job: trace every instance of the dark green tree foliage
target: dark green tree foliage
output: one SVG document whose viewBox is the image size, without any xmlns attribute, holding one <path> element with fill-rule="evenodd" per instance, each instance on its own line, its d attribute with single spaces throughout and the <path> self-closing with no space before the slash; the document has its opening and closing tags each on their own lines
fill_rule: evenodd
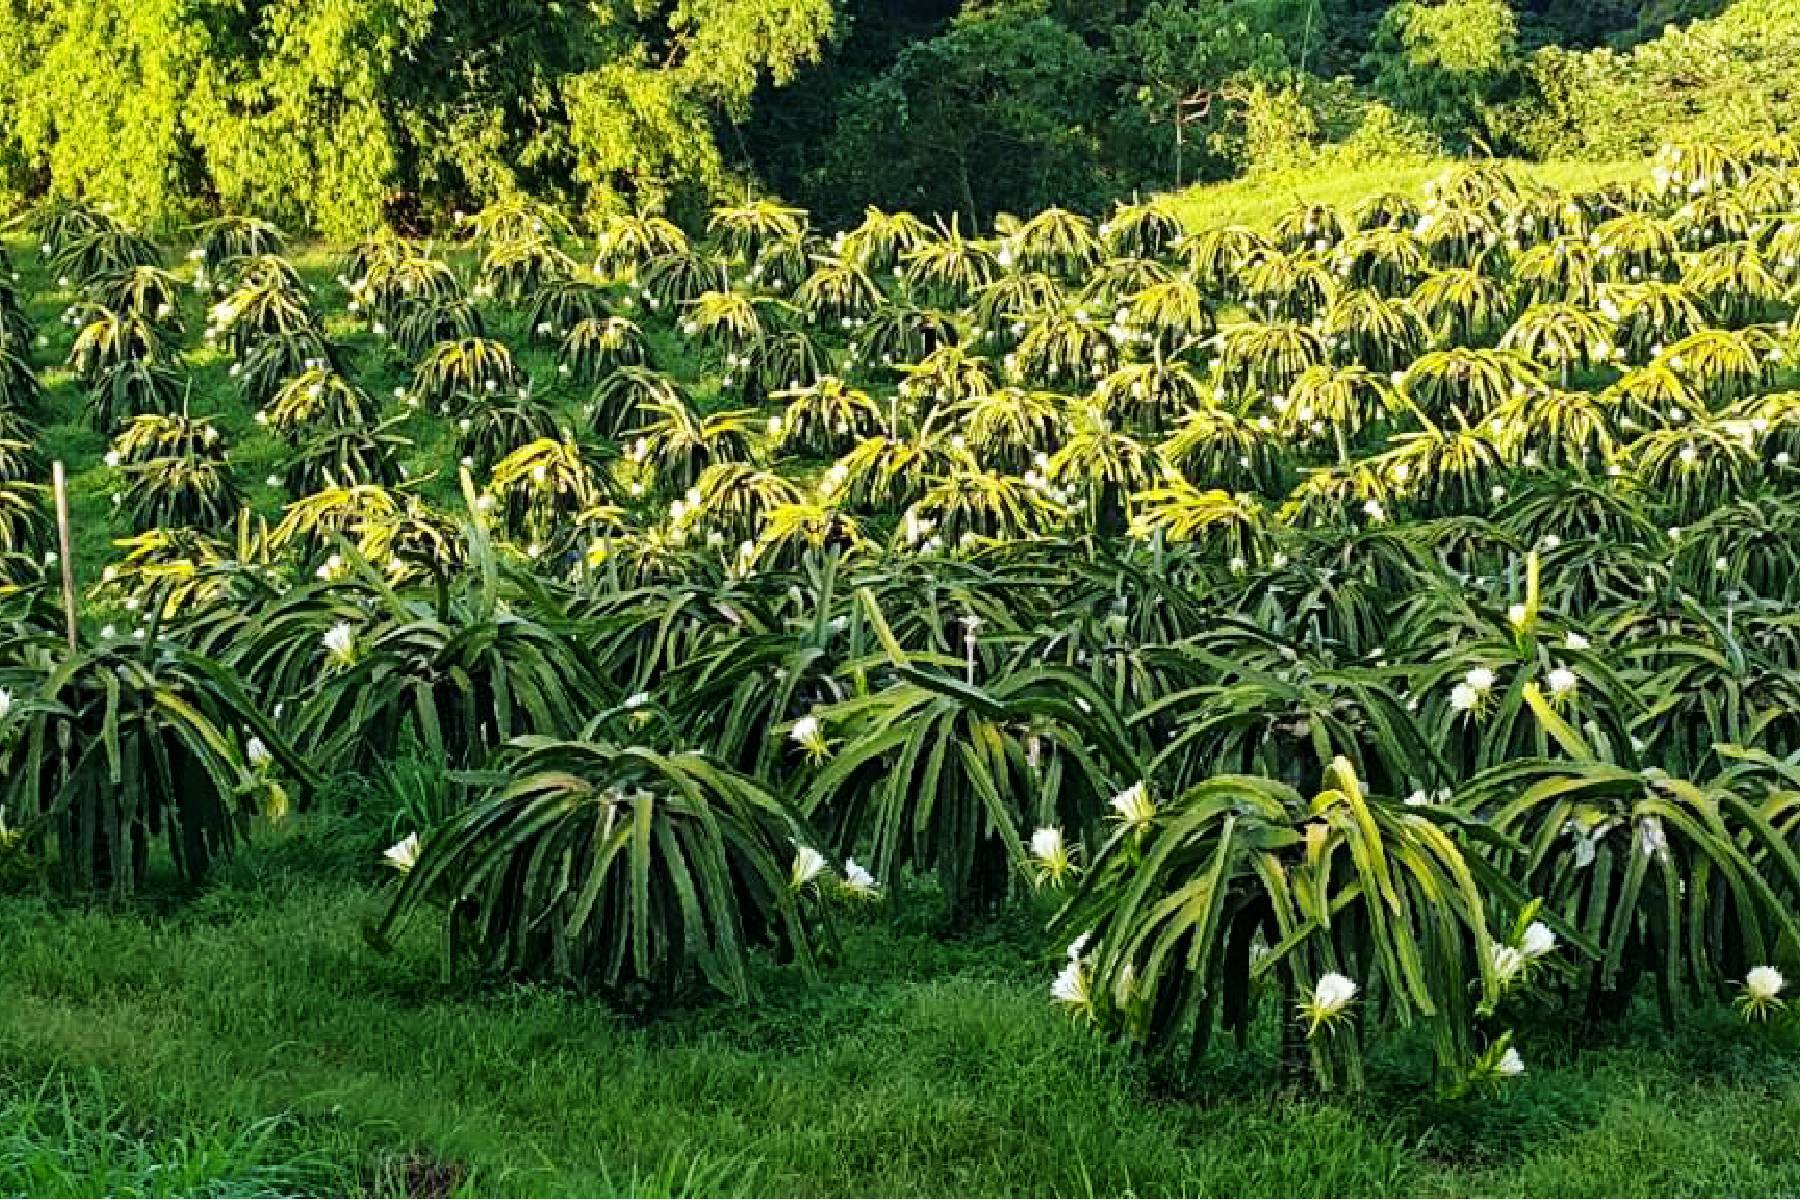
<svg viewBox="0 0 1800 1200">
<path fill-rule="evenodd" d="M 1137 79 L 1135 90 L 1126 82 L 1120 90 L 1132 107 L 1121 109 L 1118 137 L 1123 149 L 1158 175 L 1185 180 L 1215 177 L 1232 169 L 1234 165 L 1221 150 L 1221 141 L 1231 125 L 1232 104 L 1215 95 L 1228 81 L 1245 77 L 1273 79 L 1298 63 L 1304 68 L 1307 51 L 1317 51 L 1305 31 L 1306 23 L 1317 16 L 1305 0 L 1281 0 L 1250 6 L 1234 0 L 1152 0 L 1139 19 L 1118 29 L 1116 53 Z M 1283 25 L 1303 31 L 1296 41 L 1277 35 L 1276 27 Z M 1176 161 L 1175 121 L 1183 121 L 1180 160 Z"/>
<path fill-rule="evenodd" d="M 1398 106 L 1422 116 L 1434 129 L 1453 139 L 1464 139 L 1481 125 L 1481 113 L 1516 77 L 1520 66 L 1517 18 L 1507 0 L 1406 0 L 1388 10 L 1377 32 L 1370 62 L 1378 72 L 1375 84 L 1382 95 Z"/>
<path fill-rule="evenodd" d="M 1094 210 L 1124 195 L 1296 162 L 1292 147 L 1344 140 L 1413 147 L 1420 122 L 1457 148 L 1480 143 L 1499 153 L 1619 155 L 1726 120 L 1776 129 L 1791 116 L 1800 15 L 1787 0 L 1164 0 L 652 0 L 594 5 L 548 0 L 266 0 L 236 7 L 169 0 L 0 0 L 0 208 L 46 193 L 104 203 L 134 225 L 235 210 L 326 234 L 448 226 L 447 215 L 522 193 L 603 212 L 635 204 L 693 216 L 709 201 L 741 194 L 747 175 L 830 224 L 852 224 L 866 205 L 980 219 L 1056 205 Z"/>
<path fill-rule="evenodd" d="M 1175 117 L 1179 101 L 1247 78 L 1273 78 L 1295 65 L 1335 71 L 1357 58 L 1341 51 L 1330 30 L 1373 27 L 1342 10 L 1360 7 L 1355 0 L 1114 0 L 1103 3 L 1012 1 L 966 5 L 954 15 L 929 4 L 909 27 L 886 0 L 851 5 L 851 34 L 842 48 L 788 93 L 765 93 L 747 137 L 757 164 L 782 192 L 806 201 L 828 220 L 851 219 L 868 203 L 980 216 L 1057 205 L 1090 207 L 1138 188 L 1166 187 L 1175 174 Z M 1238 169 L 1228 149 L 1238 108 L 1221 97 L 1184 129 L 1186 178 L 1220 178 Z"/>
<path fill-rule="evenodd" d="M 1377 96 L 1407 123 L 1423 122 L 1459 150 L 1479 138 L 1497 152 L 1532 151 L 1538 142 L 1518 132 L 1521 121 L 1563 112 L 1562 92 L 1575 90 L 1577 102 L 1621 72 L 1601 54 L 1662 36 L 1665 25 L 1726 14 L 1699 47 L 1671 46 L 1686 71 L 1735 77 L 1739 89 L 1778 105 L 1782 91 L 1741 66 L 1708 69 L 1702 61 L 1764 63 L 1779 56 L 1755 48 L 1800 21 L 1778 0 L 1594 0 L 1578 4 L 1546 0 L 1010 0 L 907 5 L 891 0 L 852 0 L 846 7 L 847 37 L 791 89 L 763 91 L 744 140 L 755 165 L 772 187 L 833 223 L 853 221 L 864 205 L 964 212 L 1026 211 L 1049 205 L 1091 206 L 1095 193 L 1110 198 L 1167 187 L 1176 179 L 1176 115 L 1185 112 L 1180 176 L 1189 182 L 1229 177 L 1249 168 L 1284 165 L 1269 149 L 1295 139 L 1340 140 L 1377 117 L 1361 111 Z M 1669 54 L 1646 47 L 1639 73 L 1666 73 Z M 960 157 L 984 146 L 989 152 L 964 189 Z M 1682 90 L 1664 85 L 1655 104 L 1678 104 Z M 1543 68 L 1530 64 L 1528 51 L 1554 56 Z M 1619 110 L 1607 124 L 1644 124 Z M 1393 113 L 1368 130 L 1379 140 Z M 989 188 L 1002 198 L 983 206 Z"/>
<path fill-rule="evenodd" d="M 1605 48 L 1582 54 L 1554 44 L 1543 45 L 1529 59 L 1526 84 L 1518 97 L 1489 117 L 1513 149 L 1532 156 L 1616 158 L 1651 153 L 1659 144 L 1713 138 L 1725 131 L 1783 133 L 1800 119 L 1800 8 L 1785 0 L 1651 0 L 1640 9 L 1639 35 L 1646 39 L 1620 54 Z"/>
<path fill-rule="evenodd" d="M 822 176 L 866 196 L 884 196 L 936 211 L 959 211 L 975 222 L 1003 209 L 1035 209 L 1059 196 L 1090 207 L 1109 191 L 1097 131 L 1091 123 L 1104 103 L 1106 76 L 1103 57 L 1069 29 L 1045 15 L 1002 9 L 976 12 L 957 21 L 944 35 L 906 48 L 890 71 L 850 93 L 826 150 Z"/>
</svg>

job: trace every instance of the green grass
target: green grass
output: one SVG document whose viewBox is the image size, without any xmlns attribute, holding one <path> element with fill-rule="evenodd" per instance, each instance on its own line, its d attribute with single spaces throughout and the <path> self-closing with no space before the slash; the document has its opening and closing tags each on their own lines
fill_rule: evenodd
<svg viewBox="0 0 1800 1200">
<path fill-rule="evenodd" d="M 1792 1034 L 1749 1029 L 1721 1011 L 1668 1036 L 1646 1021 L 1609 1047 L 1566 1052 L 1552 1019 L 1527 1037 L 1532 1069 L 1498 1098 L 1437 1101 L 1411 1055 L 1379 1063 L 1367 1099 L 1339 1103 L 1276 1088 L 1261 1048 L 1224 1058 L 1181 1093 L 1050 1006 L 1045 988 L 1058 956 L 1028 916 L 972 941 L 943 942 L 921 931 L 924 915 L 910 909 L 848 929 L 843 953 L 815 987 L 785 969 L 765 968 L 755 1004 L 693 1007 L 645 1024 L 612 1014 L 591 998 L 544 989 L 481 990 L 442 982 L 434 937 L 415 929 L 390 954 L 363 938 L 391 883 L 376 863 L 381 823 L 313 816 L 266 837 L 201 896 L 147 900 L 139 910 L 68 909 L 25 898 L 0 899 L 0 1193 L 313 1191 L 577 1194 L 1779 1194 L 1800 1191 L 1800 1060 Z"/>
<path fill-rule="evenodd" d="M 58 1071 L 34 1086 L 0 1078 L 0 1186 L 13 1195 L 52 1196 L 140 1195 L 177 1196 L 260 1196 L 331 1190 L 344 1176 L 323 1156 L 282 1145 L 287 1123 L 272 1119 L 236 1126 L 186 1128 L 172 1135 L 140 1130 L 123 1121 L 94 1077 L 73 1078 Z"/>
<path fill-rule="evenodd" d="M 1418 196 L 1426 184 L 1454 164 L 1452 160 L 1420 163 L 1385 164 L 1331 172 L 1313 170 L 1259 175 L 1221 184 L 1198 185 L 1177 194 L 1176 201 L 1184 222 L 1193 230 L 1232 224 L 1269 227 L 1282 213 L 1301 204 L 1324 203 L 1346 211 L 1373 193 L 1394 192 Z M 1644 177 L 1649 167 L 1643 159 L 1617 163 L 1510 163 L 1512 167 L 1545 185 L 1561 190 L 1580 191 Z"/>
</svg>

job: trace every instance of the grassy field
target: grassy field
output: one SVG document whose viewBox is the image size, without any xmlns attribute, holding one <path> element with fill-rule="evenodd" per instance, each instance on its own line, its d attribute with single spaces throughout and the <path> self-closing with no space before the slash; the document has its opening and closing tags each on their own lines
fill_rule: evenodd
<svg viewBox="0 0 1800 1200">
<path fill-rule="evenodd" d="M 199 899 L 129 911 L 63 911 L 24 898 L 0 901 L 0 1191 L 9 1194 L 262 1194 L 282 1192 L 654 1194 L 1784 1194 L 1800 1190 L 1800 1148 L 1787 1133 L 1800 1115 L 1800 1062 L 1794 1037 L 1747 1028 L 1723 1011 L 1692 1023 L 1672 1040 L 1646 1018 L 1610 1048 L 1539 1062 L 1499 1100 L 1436 1101 L 1411 1056 L 1381 1063 L 1365 1099 L 1343 1104 L 1270 1091 L 1266 1049 L 1253 1046 L 1182 1094 L 1048 1005 L 1045 984 L 1054 968 L 1030 919 L 978 940 L 945 943 L 920 931 L 920 912 L 846 931 L 844 951 L 816 990 L 771 966 L 751 1007 L 706 1006 L 642 1025 L 574 995 L 541 990 L 476 992 L 441 982 L 435 941 L 420 931 L 386 954 L 361 936 L 389 885 L 375 859 L 387 833 L 374 806 L 355 819 L 312 816 L 263 841 Z M 1530 1044 L 1557 1044 L 1552 1013 Z"/>
<path fill-rule="evenodd" d="M 1365 198 L 1378 193 L 1395 192 L 1417 196 L 1427 184 L 1454 163 L 1441 161 L 1371 166 L 1337 172 L 1301 171 L 1260 175 L 1222 184 L 1197 186 L 1177 195 L 1183 220 L 1194 229 L 1235 224 L 1267 228 L 1285 211 L 1302 204 L 1323 204 L 1347 210 Z M 1560 190 L 1587 190 L 1646 176 L 1649 164 L 1640 159 L 1617 163 L 1511 163 L 1514 168 L 1542 184 Z"/>
</svg>

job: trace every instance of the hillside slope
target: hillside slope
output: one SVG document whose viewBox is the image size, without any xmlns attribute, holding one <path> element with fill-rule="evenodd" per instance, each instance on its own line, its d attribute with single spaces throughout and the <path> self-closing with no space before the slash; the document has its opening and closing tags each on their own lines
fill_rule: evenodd
<svg viewBox="0 0 1800 1200">
<path fill-rule="evenodd" d="M 1350 170 L 1312 169 L 1253 176 L 1225 183 L 1198 185 L 1176 194 L 1183 220 L 1191 229 L 1232 224 L 1265 227 L 1285 211 L 1301 204 L 1324 204 L 1346 210 L 1367 197 L 1387 191 L 1418 195 L 1426 184 L 1452 165 L 1454 160 L 1439 160 L 1373 165 Z M 1510 164 L 1543 185 L 1560 190 L 1580 191 L 1647 176 L 1648 164 L 1641 159 L 1630 161 L 1569 161 Z"/>
</svg>

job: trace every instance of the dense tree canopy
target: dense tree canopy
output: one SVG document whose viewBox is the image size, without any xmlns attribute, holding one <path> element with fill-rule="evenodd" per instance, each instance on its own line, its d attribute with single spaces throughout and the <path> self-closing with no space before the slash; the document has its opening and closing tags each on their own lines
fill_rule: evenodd
<svg viewBox="0 0 1800 1200">
<path fill-rule="evenodd" d="M 1607 139 L 1601 125 L 1631 131 L 1593 149 L 1610 154 L 1646 153 L 1658 140 L 1639 131 L 1679 121 L 1672 79 L 1679 65 L 1709 80 L 1705 104 L 1724 103 L 1734 90 L 1762 128 L 1800 77 L 1800 59 L 1783 48 L 1800 34 L 1800 12 L 1768 0 L 1724 0 L 1402 0 L 996 0 L 910 5 L 888 0 L 849 0 L 820 64 L 783 91 L 764 90 L 744 135 L 756 170 L 769 186 L 832 220 L 850 221 L 869 203 L 993 215 L 1051 204 L 1078 204 L 1294 162 L 1295 147 L 1353 140 L 1364 155 L 1413 153 L 1429 147 L 1535 155 L 1584 153 L 1583 136 Z M 982 168 L 962 180 L 971 153 Z M 1715 62 L 1702 65 L 1699 46 L 1708 46 Z"/>
<path fill-rule="evenodd" d="M 1387 11 L 1378 33 L 1373 57 L 1381 64 L 1376 86 L 1392 100 L 1427 117 L 1434 126 L 1452 135 L 1478 124 L 1480 109 L 1516 70 L 1518 50 L 1518 20 L 1506 0 L 1444 0 L 1438 3 L 1405 0 Z"/>
<path fill-rule="evenodd" d="M 830 0 L 689 0 L 610 6 L 505 0 L 288 0 L 240 6 L 167 0 L 14 0 L 0 8 L 0 139 L 13 188 L 106 198 L 131 218 L 165 218 L 206 199 L 339 233 L 371 228 L 385 217 L 406 221 L 421 202 L 442 208 L 521 191 L 551 193 L 579 186 L 588 202 L 605 207 L 625 197 L 664 201 L 686 188 L 704 198 L 724 187 L 729 173 L 715 135 L 715 121 L 744 118 L 759 82 L 785 83 L 816 56 L 834 24 Z"/>
<path fill-rule="evenodd" d="M 1053 204 L 1090 208 L 1136 192 L 1293 162 L 1296 149 L 1358 138 L 1372 154 L 1442 147 L 1528 154 L 1639 153 L 1672 127 L 1729 114 L 1762 127 L 1781 123 L 1800 72 L 1800 13 L 1776 0 L 1597 0 L 1576 6 L 1543 0 L 650 0 L 579 4 L 555 0 L 258 0 L 0 0 L 0 204 L 47 193 L 106 202 L 130 221 L 162 223 L 226 207 L 337 235 L 387 224 L 441 228 L 452 213 L 522 192 L 590 211 L 649 206 L 681 215 L 751 186 L 807 205 L 829 222 L 853 220 L 869 203 L 979 220 Z"/>
</svg>

